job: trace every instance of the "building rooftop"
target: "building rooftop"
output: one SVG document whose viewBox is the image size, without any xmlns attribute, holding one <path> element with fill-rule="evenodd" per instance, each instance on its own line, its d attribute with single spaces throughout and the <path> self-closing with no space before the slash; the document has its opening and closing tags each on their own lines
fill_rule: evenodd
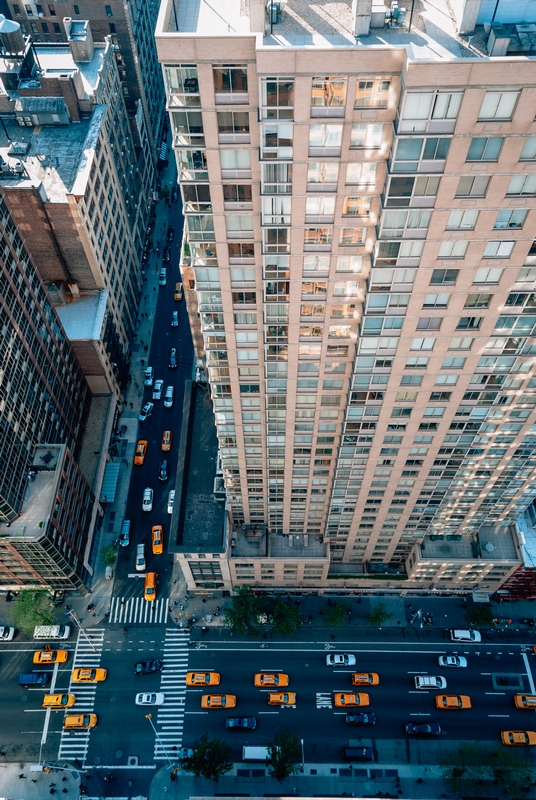
<svg viewBox="0 0 536 800">
<path fill-rule="evenodd" d="M 520 557 L 516 547 L 512 533 L 509 527 L 482 527 L 478 533 L 476 542 L 470 537 L 464 536 L 459 538 L 444 536 L 426 536 L 420 547 L 422 560 L 445 561 L 461 560 L 466 561 L 482 560 L 487 561 L 519 561 Z"/>
<path fill-rule="evenodd" d="M 87 99 L 92 96 L 99 81 L 99 73 L 104 61 L 106 48 L 106 44 L 95 44 L 91 61 L 75 61 L 69 46 L 59 44 L 55 46 L 40 47 L 35 45 L 34 50 L 44 78 L 65 77 L 79 72 L 84 93 L 78 99 Z"/>
<path fill-rule="evenodd" d="M 232 557 L 237 559 L 252 558 L 282 558 L 289 560 L 294 558 L 302 560 L 307 558 L 322 559 L 328 559 L 326 546 L 320 542 L 318 536 L 308 535 L 275 535 L 268 532 L 264 526 L 253 531 L 254 526 L 246 526 L 240 529 L 234 527 L 232 535 L 234 543 L 232 550 Z"/>
<path fill-rule="evenodd" d="M 73 299 L 70 303 L 63 305 L 56 305 L 55 307 L 64 329 L 70 341 L 83 340 L 100 340 L 104 322 L 109 294 L 108 290 L 89 292 Z"/>
<path fill-rule="evenodd" d="M 218 462 L 218 443 L 211 399 L 207 388 L 187 380 L 185 388 L 183 414 L 177 475 L 175 503 L 171 526 L 170 545 L 175 552 L 223 552 L 225 544 L 225 502 L 214 497 L 214 485 Z"/>
<path fill-rule="evenodd" d="M 465 41 L 458 36 L 448 0 L 421 0 L 421 10 L 415 8 L 411 32 L 407 32 L 411 3 L 405 3 L 408 13 L 403 26 L 372 28 L 368 36 L 353 36 L 352 0 L 289 0 L 284 7 L 278 24 L 273 24 L 269 33 L 261 39 L 258 46 L 268 48 L 281 47 L 318 48 L 357 47 L 406 47 L 411 60 L 450 60 L 463 57 L 479 57 L 478 53 L 470 49 Z M 213 37 L 229 35 L 246 35 L 251 33 L 249 4 L 242 0 L 220 0 L 217 4 L 209 0 L 169 0 L 163 19 L 167 20 L 164 32 Z M 384 4 L 390 6 L 390 0 Z"/>
<path fill-rule="evenodd" d="M 46 528 L 46 523 L 51 511 L 51 505 L 55 495 L 55 488 L 59 478 L 61 465 L 64 457 L 66 446 L 54 444 L 37 445 L 32 463 L 25 478 L 27 485 L 22 506 L 21 515 L 10 523 L 0 522 L 0 536 L 5 537 L 33 539 L 37 540 L 41 538 Z"/>
</svg>

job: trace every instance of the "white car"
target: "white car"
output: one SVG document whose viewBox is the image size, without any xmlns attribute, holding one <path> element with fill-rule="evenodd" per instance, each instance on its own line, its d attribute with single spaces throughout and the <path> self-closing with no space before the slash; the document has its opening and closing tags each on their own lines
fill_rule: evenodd
<svg viewBox="0 0 536 800">
<path fill-rule="evenodd" d="M 170 490 L 168 497 L 167 511 L 168 515 L 173 513 L 174 502 L 175 498 L 175 490 Z"/>
<path fill-rule="evenodd" d="M 154 705 L 158 706 L 163 705 L 165 700 L 165 696 L 163 693 L 153 692 L 146 692 L 142 693 L 137 693 L 135 700 L 136 705 Z"/>
<path fill-rule="evenodd" d="M 463 643 L 481 643 L 481 636 L 480 632 L 474 630 L 468 629 L 470 630 L 450 630 L 450 636 L 452 641 Z"/>
<path fill-rule="evenodd" d="M 13 627 L 5 626 L 0 628 L 0 640 L 5 641 L 9 641 L 13 640 L 15 633 L 15 628 Z"/>
<path fill-rule="evenodd" d="M 164 382 L 165 381 L 158 379 L 160 380 L 156 380 L 154 385 L 153 392 L 152 396 L 153 400 L 159 400 L 161 399 Z"/>
<path fill-rule="evenodd" d="M 149 512 L 152 511 L 153 505 L 153 490 L 150 488 L 145 488 L 143 495 L 143 500 L 142 507 L 143 511 Z"/>
<path fill-rule="evenodd" d="M 468 663 L 466 657 L 454 656 L 439 656 L 438 661 L 439 665 L 443 667 L 466 668 Z"/>
<path fill-rule="evenodd" d="M 174 386 L 167 386 L 164 397 L 164 408 L 172 408 L 174 400 Z"/>
<path fill-rule="evenodd" d="M 351 654 L 330 654 L 326 656 L 326 664 L 329 666 L 352 666 L 356 665 L 356 657 Z"/>
<path fill-rule="evenodd" d="M 144 422 L 152 415 L 154 407 L 154 403 L 148 402 L 143 407 L 138 415 L 138 419 L 140 422 Z"/>
<path fill-rule="evenodd" d="M 153 367 L 148 366 L 145 370 L 144 373 L 144 385 L 147 386 L 152 386 L 154 377 L 154 371 Z"/>
</svg>

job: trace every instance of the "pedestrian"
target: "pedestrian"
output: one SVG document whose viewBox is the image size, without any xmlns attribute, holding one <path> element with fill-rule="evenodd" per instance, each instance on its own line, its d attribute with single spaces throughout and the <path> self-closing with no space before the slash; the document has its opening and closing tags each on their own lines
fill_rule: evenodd
<svg viewBox="0 0 536 800">
<path fill-rule="evenodd" d="M 144 344 L 144 340 L 142 339 L 140 339 L 140 343 L 143 345 Z"/>
<path fill-rule="evenodd" d="M 33 783 L 37 783 L 36 779 L 31 779 L 32 784 Z"/>
<path fill-rule="evenodd" d="M 410 609 L 412 609 L 412 605 L 410 602 L 408 605 L 409 610 Z"/>
<path fill-rule="evenodd" d="M 62 777 L 62 782 L 64 782 L 68 779 L 65 777 L 66 776 Z"/>
<path fill-rule="evenodd" d="M 49 786 L 51 787 L 55 787 L 56 784 L 54 783 L 50 783 Z"/>
<path fill-rule="evenodd" d="M 54 795 L 56 792 L 57 791 L 53 788 L 52 787 L 49 791 L 49 794 Z"/>
<path fill-rule="evenodd" d="M 24 779 L 27 777 L 23 774 L 19 774 L 18 778 L 20 779 Z"/>
<path fill-rule="evenodd" d="M 130 402 L 130 408 L 133 409 L 134 407 L 132 402 Z"/>
<path fill-rule="evenodd" d="M 124 626 L 123 631 L 126 634 L 128 634 L 128 629 L 129 628 L 125 627 Z"/>
<path fill-rule="evenodd" d="M 62 793 L 68 793 L 68 789 L 66 788 L 65 787 L 62 791 Z"/>
</svg>

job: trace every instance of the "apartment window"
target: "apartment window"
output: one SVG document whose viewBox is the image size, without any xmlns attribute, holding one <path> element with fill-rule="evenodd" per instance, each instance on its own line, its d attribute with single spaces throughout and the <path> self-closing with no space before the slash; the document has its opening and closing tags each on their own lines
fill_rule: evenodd
<svg viewBox="0 0 536 800">
<path fill-rule="evenodd" d="M 486 246 L 484 252 L 483 257 L 488 258 L 509 258 L 515 245 L 515 241 L 489 241 Z"/>
<path fill-rule="evenodd" d="M 389 291 L 395 286 L 403 286 L 404 289 L 410 288 L 413 284 L 415 275 L 415 269 L 373 269 L 371 275 L 371 287 L 377 290 L 384 290 Z"/>
<path fill-rule="evenodd" d="M 357 86 L 354 108 L 368 108 L 372 107 L 379 108 L 387 108 L 389 91 L 391 83 L 389 79 L 376 79 L 372 80 L 358 81 Z"/>
<path fill-rule="evenodd" d="M 50 34 L 49 33 L 48 24 L 45 22 L 41 22 L 41 28 L 44 35 Z"/>
<path fill-rule="evenodd" d="M 422 383 L 422 376 L 418 375 L 405 375 L 402 376 L 400 385 L 413 385 L 420 386 Z"/>
<path fill-rule="evenodd" d="M 55 9 L 53 5 L 48 5 L 49 13 L 50 17 L 55 17 L 56 13 Z M 113 16 L 111 12 L 111 8 L 112 7 L 106 6 L 106 10 L 107 16 Z M 110 8 L 110 13 L 108 13 L 108 8 Z"/>
<path fill-rule="evenodd" d="M 319 247 L 324 248 L 331 248 L 333 233 L 333 228 L 306 228 L 304 234 L 304 247 L 312 249 Z"/>
<path fill-rule="evenodd" d="M 25 4 L 25 10 L 28 17 L 34 16 L 33 15 L 33 11 L 31 6 L 27 4 Z"/>
<path fill-rule="evenodd" d="M 292 158 L 293 128 L 293 124 L 277 123 L 272 124 L 266 124 L 261 127 L 261 144 L 262 142 L 261 155 L 262 158 L 276 159 L 288 159 Z"/>
<path fill-rule="evenodd" d="M 415 402 L 418 396 L 418 392 L 406 391 L 400 391 L 396 393 L 395 402 Z M 386 454 L 383 451 L 387 448 L 382 448 L 382 454 Z M 396 449 L 396 452 L 391 454 L 397 454 L 399 449 Z"/>
<path fill-rule="evenodd" d="M 286 225 L 290 225 L 291 215 L 291 197 L 263 197 L 263 204 L 262 225 L 276 225 L 281 224 Z M 246 187 L 250 189 L 252 187 Z"/>
<path fill-rule="evenodd" d="M 335 196 L 320 196 L 308 197 L 306 199 L 306 221 L 314 222 L 318 220 L 307 220 L 308 217 L 313 217 L 324 216 L 332 218 L 334 217 L 335 209 Z"/>
<path fill-rule="evenodd" d="M 397 144 L 396 151 L 393 161 L 393 171 L 415 171 L 419 169 L 421 161 L 444 161 L 447 156 L 450 144 L 450 138 L 434 138 L 428 137 L 416 139 L 409 138 L 405 139 L 399 139 Z M 435 167 L 429 171 L 438 171 Z"/>
<path fill-rule="evenodd" d="M 482 322 L 483 318 L 479 317 L 461 317 L 458 322 L 457 326 L 456 326 L 458 330 L 464 329 L 467 330 L 479 330 Z"/>
<path fill-rule="evenodd" d="M 412 205 L 415 199 L 419 205 L 432 205 L 440 184 L 440 177 L 392 177 L 389 184 L 386 201 L 386 207 L 404 207 Z"/>
<path fill-rule="evenodd" d="M 268 194 L 290 194 L 292 190 L 292 164 L 288 163 L 262 163 L 262 192 Z"/>
<path fill-rule="evenodd" d="M 383 215 L 380 236 L 387 238 L 401 238 L 404 234 L 406 230 L 424 231 L 428 228 L 430 221 L 432 212 L 425 210 L 402 211 L 386 210 Z"/>
<path fill-rule="evenodd" d="M 374 186 L 376 182 L 377 166 L 376 162 L 355 162 L 347 165 L 346 184 L 355 184 L 361 186 Z"/>
<path fill-rule="evenodd" d="M 514 210 L 506 209 L 499 211 L 494 225 L 494 229 L 522 229 L 525 220 L 529 210 L 519 209 Z"/>
<path fill-rule="evenodd" d="M 491 295 L 487 294 L 469 294 L 466 299 L 464 306 L 466 308 L 488 308 L 491 300 Z"/>
<path fill-rule="evenodd" d="M 245 111 L 223 111 L 217 112 L 218 130 L 220 137 L 220 141 L 233 141 L 240 136 L 240 140 L 247 138 L 249 141 L 249 114 Z"/>
<path fill-rule="evenodd" d="M 63 33 L 60 24 L 58 23 L 52 23 L 53 25 L 53 29 L 54 33 L 58 35 Z M 110 31 L 111 33 L 115 33 L 115 25 L 110 24 Z"/>
<path fill-rule="evenodd" d="M 519 91 L 503 92 L 488 91 L 485 95 L 478 117 L 479 120 L 511 120 L 520 93 Z"/>
<path fill-rule="evenodd" d="M 406 308 L 408 305 L 410 296 L 406 294 L 385 294 L 373 293 L 368 296 L 367 303 L 367 313 L 377 313 L 384 314 L 389 309 L 390 311 L 396 308 Z"/>
<path fill-rule="evenodd" d="M 334 190 L 335 192 L 338 180 L 339 163 L 335 162 L 309 162 L 308 165 L 307 183 L 328 184 L 330 189 Z"/>
<path fill-rule="evenodd" d="M 375 262 L 375 266 L 389 266 L 396 265 L 402 259 L 419 259 L 422 253 L 423 247 L 423 241 L 387 242 L 381 241 L 377 243 L 377 252 Z"/>
<path fill-rule="evenodd" d="M 455 269 L 433 269 L 432 276 L 430 281 L 430 285 L 437 285 L 441 284 L 446 285 L 455 285 L 458 277 L 459 270 Z"/>
<path fill-rule="evenodd" d="M 20 8 L 18 4 L 13 4 L 13 11 L 15 16 L 21 16 L 21 13 Z"/>
<path fill-rule="evenodd" d="M 105 10 L 107 17 L 113 17 L 113 14 L 111 6 L 107 5 L 105 5 Z M 49 7 L 50 9 L 50 6 Z"/>
<path fill-rule="evenodd" d="M 536 137 L 528 137 L 525 141 L 525 143 L 520 157 L 520 161 L 525 161 L 532 160 L 536 159 Z"/>
<path fill-rule="evenodd" d="M 411 350 L 433 350 L 435 342 L 435 338 L 413 338 L 411 346 Z"/>
<path fill-rule="evenodd" d="M 446 230 L 473 230 L 478 219 L 479 211 L 471 209 L 458 209 L 450 212 L 449 218 L 447 223 Z"/>
<path fill-rule="evenodd" d="M 249 262 L 253 261 L 255 255 L 253 242 L 236 242 L 228 244 L 228 248 L 230 263 L 237 263 L 237 261 L 244 261 Z"/>
<path fill-rule="evenodd" d="M 431 330 L 436 331 L 440 330 L 442 321 L 442 317 L 425 317 L 423 318 L 419 318 L 417 324 L 416 329 L 420 331 L 423 330 Z"/>
<path fill-rule="evenodd" d="M 370 213 L 371 201 L 371 197 L 345 197 L 343 203 L 343 215 L 348 216 L 366 216 Z"/>
<path fill-rule="evenodd" d="M 290 247 L 290 239 L 289 228 L 265 228 L 263 231 L 263 251 L 266 253 L 284 253 L 289 251 Z"/>
<path fill-rule="evenodd" d="M 458 197 L 465 197 L 469 196 L 474 197 L 485 197 L 490 179 L 489 176 L 464 176 L 459 179 L 459 181 L 455 196 Z"/>
<path fill-rule="evenodd" d="M 458 114 L 463 95 L 460 91 L 455 93 L 447 92 L 408 92 L 405 97 L 403 109 L 398 128 L 401 133 L 422 132 L 436 128 L 437 131 L 452 132 L 454 128 L 454 124 Z"/>
<path fill-rule="evenodd" d="M 494 285 L 499 283 L 502 275 L 503 269 L 499 268 L 479 268 L 476 273 L 473 284 L 481 284 Z"/>
<path fill-rule="evenodd" d="M 301 304 L 300 315 L 302 317 L 312 317 L 323 318 L 325 313 L 325 304 Z"/>
<path fill-rule="evenodd" d="M 383 129 L 383 124 L 370 124 L 360 123 L 352 125 L 351 134 L 350 147 L 355 148 L 380 148 L 382 143 Z"/>
<path fill-rule="evenodd" d="M 536 175 L 517 175 L 512 177 L 506 195 L 509 196 L 534 196 L 536 193 Z"/>
<path fill-rule="evenodd" d="M 363 256 L 338 256 L 336 264 L 336 272 L 353 272 L 358 273 L 362 271 L 363 265 Z"/>
<path fill-rule="evenodd" d="M 226 214 L 225 219 L 228 238 L 253 238 L 253 215 L 244 215 Z"/>
<path fill-rule="evenodd" d="M 406 362 L 406 368 L 419 369 L 427 369 L 429 359 L 426 357 L 409 357 Z"/>
<path fill-rule="evenodd" d="M 224 65 L 213 67 L 214 88 L 216 97 L 216 103 L 247 103 L 248 82 L 247 75 L 247 66 L 243 65 Z"/>
<path fill-rule="evenodd" d="M 184 207 L 186 211 L 202 212 L 206 211 L 210 212 L 212 209 L 210 193 L 210 188 L 208 184 L 202 184 L 184 183 L 182 187 L 184 202 Z"/>
<path fill-rule="evenodd" d="M 251 204 L 252 200 L 252 189 L 251 185 L 243 185 L 237 184 L 225 185 L 224 183 L 223 188 L 224 203 L 244 203 Z M 204 189 L 209 189 L 209 187 L 201 187 Z M 210 199 L 210 194 L 207 194 L 208 198 Z"/>
<path fill-rule="evenodd" d="M 319 109 L 342 109 L 344 113 L 344 107 L 346 98 L 347 82 L 345 78 L 339 77 L 328 77 L 326 78 L 313 78 L 312 85 L 311 105 L 314 110 Z"/>
<path fill-rule="evenodd" d="M 468 245 L 468 242 L 464 240 L 452 240 L 450 241 L 443 241 L 440 245 L 438 255 L 438 259 L 464 259 Z"/>
<path fill-rule="evenodd" d="M 329 272 L 329 256 L 321 256 L 313 255 L 311 256 L 305 256 L 303 260 L 303 272 Z"/>
<path fill-rule="evenodd" d="M 451 340 L 449 346 L 449 350 L 471 350 L 474 339 L 470 337 L 456 337 Z"/>
<path fill-rule="evenodd" d="M 339 124 L 316 124 L 310 126 L 309 135 L 309 155 L 322 155 L 333 156 L 340 155 L 342 139 L 343 126 Z"/>
<path fill-rule="evenodd" d="M 366 228 L 358 228 L 342 227 L 340 231 L 339 245 L 343 246 L 352 245 L 356 246 L 364 244 L 365 240 Z"/>
<path fill-rule="evenodd" d="M 262 101 L 261 115 L 263 119 L 293 119 L 294 83 L 292 79 L 284 78 L 266 78 L 261 80 L 261 103 Z"/>
<path fill-rule="evenodd" d="M 165 68 L 165 76 L 167 93 L 169 98 L 169 104 L 176 106 L 200 106 L 199 86 L 197 72 L 197 67 L 190 65 L 185 65 L 173 68 L 169 67 Z"/>
<path fill-rule="evenodd" d="M 210 215 L 200 215 L 195 214 L 187 216 L 187 220 L 188 234 L 190 241 L 204 241 L 209 242 L 215 240 L 213 217 Z"/>
<path fill-rule="evenodd" d="M 192 146 L 204 146 L 205 142 L 202 115 L 200 111 L 172 111 L 172 120 L 175 143 L 179 145 Z"/>
<path fill-rule="evenodd" d="M 472 138 L 466 161 L 497 161 L 504 141 L 504 137 L 498 137 L 478 138 Z"/>
<path fill-rule="evenodd" d="M 458 376 L 456 375 L 437 375 L 435 383 L 437 385 L 445 385 L 454 386 L 457 384 Z"/>
<path fill-rule="evenodd" d="M 463 357 L 446 357 L 443 361 L 442 368 L 449 369 L 463 369 L 465 364 L 466 359 Z"/>
<path fill-rule="evenodd" d="M 444 415 L 445 409 L 440 407 L 436 408 L 432 407 L 426 407 L 422 416 L 427 417 L 441 417 Z"/>
<path fill-rule="evenodd" d="M 437 308 L 446 309 L 450 298 L 450 294 L 426 294 L 423 305 L 423 309 L 428 308 Z"/>
<path fill-rule="evenodd" d="M 79 15 L 80 13 L 79 6 L 77 5 L 73 5 L 73 10 L 75 14 Z"/>
</svg>

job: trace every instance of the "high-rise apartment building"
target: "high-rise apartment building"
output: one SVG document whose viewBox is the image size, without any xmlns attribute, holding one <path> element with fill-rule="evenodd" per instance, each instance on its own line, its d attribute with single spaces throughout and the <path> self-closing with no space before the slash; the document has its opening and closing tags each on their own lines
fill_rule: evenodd
<svg viewBox="0 0 536 800">
<path fill-rule="evenodd" d="M 218 6 L 190 0 L 163 2 L 156 35 L 186 216 L 183 268 L 197 357 L 206 358 L 235 543 L 230 555 L 232 581 L 267 586 L 333 586 L 381 572 L 446 589 L 498 586 L 521 562 L 511 524 L 532 500 L 530 488 L 536 466 L 534 342 L 536 295 L 536 60 L 506 54 L 505 29 L 493 28 L 486 48 L 481 26 L 472 42 L 457 33 L 488 21 L 487 3 L 458 3 L 454 21 L 446 1 L 414 13 L 411 30 L 397 25 L 395 12 L 372 13 L 370 2 L 227 2 Z M 514 4 L 501 3 L 499 12 L 514 14 Z M 495 56 L 500 33 L 504 56 Z M 273 5 L 284 9 L 269 21 Z"/>
</svg>

